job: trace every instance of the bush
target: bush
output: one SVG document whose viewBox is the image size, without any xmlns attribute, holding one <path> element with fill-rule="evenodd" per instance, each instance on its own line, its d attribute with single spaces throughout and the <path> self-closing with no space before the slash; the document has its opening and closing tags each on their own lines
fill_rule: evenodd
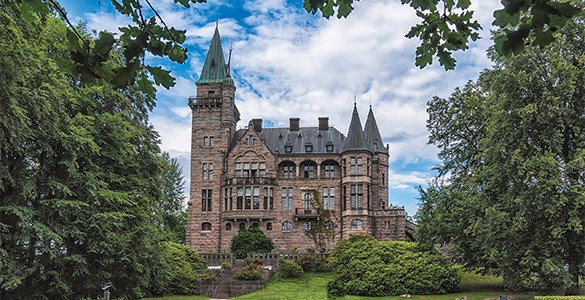
<svg viewBox="0 0 585 300">
<path fill-rule="evenodd" d="M 265 235 L 261 230 L 256 227 L 253 227 L 247 230 L 245 229 L 240 230 L 238 234 L 232 239 L 231 252 L 239 259 L 247 258 L 246 257 L 248 253 L 268 253 L 272 251 L 274 247 L 271 239 Z"/>
<path fill-rule="evenodd" d="M 159 244 L 161 258 L 156 267 L 152 279 L 152 293 L 157 295 L 172 294 L 177 294 L 188 295 L 196 292 L 196 282 L 201 279 L 196 270 L 205 268 L 205 263 L 198 253 L 190 247 L 173 242 L 164 242 Z"/>
<path fill-rule="evenodd" d="M 278 262 L 278 270 L 280 275 L 284 278 L 296 278 L 300 276 L 303 272 L 303 268 L 297 263 L 294 261 L 280 258 Z"/>
<path fill-rule="evenodd" d="M 261 271 L 263 266 L 263 264 L 261 260 L 257 258 L 251 259 L 245 259 L 245 265 L 241 272 L 236 274 L 236 279 L 241 280 L 249 281 L 262 280 L 263 278 Z"/>
<path fill-rule="evenodd" d="M 457 268 L 448 262 L 435 249 L 425 250 L 417 247 L 417 243 L 388 241 L 381 242 L 369 236 L 362 235 L 351 237 L 338 243 L 329 260 L 336 273 L 335 279 L 328 284 L 328 291 L 331 295 L 340 296 L 345 294 L 371 296 L 382 296 L 406 294 L 443 294 L 454 291 L 458 286 L 460 279 Z"/>
<path fill-rule="evenodd" d="M 305 253 L 298 256 L 295 262 L 300 265 L 305 272 L 327 272 L 331 270 L 327 260 L 324 255 L 321 255 L 313 253 Z"/>
</svg>

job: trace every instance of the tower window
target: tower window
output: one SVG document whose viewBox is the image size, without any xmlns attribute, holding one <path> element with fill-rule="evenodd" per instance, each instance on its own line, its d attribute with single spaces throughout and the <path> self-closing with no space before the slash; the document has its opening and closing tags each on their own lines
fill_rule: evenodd
<svg viewBox="0 0 585 300">
<path fill-rule="evenodd" d="M 286 147 L 285 145 L 285 153 L 292 153 L 292 146 L 287 145 Z"/>
<path fill-rule="evenodd" d="M 205 136 L 203 139 L 203 147 L 213 147 L 214 145 L 214 136 Z"/>
<path fill-rule="evenodd" d="M 212 190 L 210 189 L 202 189 L 202 198 L 201 196 L 202 202 L 202 211 L 212 211 Z"/>
<path fill-rule="evenodd" d="M 201 230 L 204 231 L 211 231 L 211 223 L 207 222 L 205 222 L 201 224 Z"/>
<path fill-rule="evenodd" d="M 203 180 L 212 180 L 213 178 L 213 163 L 202 163 L 202 176 Z"/>
<path fill-rule="evenodd" d="M 350 157 L 350 175 L 363 175 L 363 158 L 361 157 Z"/>
<path fill-rule="evenodd" d="M 350 185 L 350 205 L 352 209 L 362 209 L 363 207 L 363 186 L 362 184 L 352 185 L 354 184 Z"/>
</svg>

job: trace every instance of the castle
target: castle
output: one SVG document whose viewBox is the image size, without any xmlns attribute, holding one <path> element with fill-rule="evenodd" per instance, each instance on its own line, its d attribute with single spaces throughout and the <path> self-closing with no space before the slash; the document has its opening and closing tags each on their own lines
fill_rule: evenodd
<svg viewBox="0 0 585 300">
<path fill-rule="evenodd" d="M 316 246 L 315 231 L 319 224 L 324 243 L 318 245 L 331 249 L 336 241 L 353 233 L 368 233 L 381 240 L 404 240 L 408 231 L 404 209 L 388 208 L 388 147 L 384 146 L 371 106 L 363 130 L 357 109 L 354 105 L 347 136 L 328 124 L 328 117 L 318 117 L 318 127 L 300 127 L 300 118 L 290 118 L 289 128 L 263 128 L 263 119 L 252 119 L 246 129 L 235 129 L 241 116 L 235 104 L 235 86 L 230 74 L 231 52 L 226 65 L 218 29 L 216 28 L 197 84 L 196 95 L 189 98 L 189 105 L 192 110 L 192 129 L 190 199 L 188 203 L 188 220 L 186 234 L 186 244 L 201 252 L 229 252 L 232 238 L 243 228 L 258 227 L 273 240 L 276 250 L 296 248 L 302 251 Z"/>
</svg>

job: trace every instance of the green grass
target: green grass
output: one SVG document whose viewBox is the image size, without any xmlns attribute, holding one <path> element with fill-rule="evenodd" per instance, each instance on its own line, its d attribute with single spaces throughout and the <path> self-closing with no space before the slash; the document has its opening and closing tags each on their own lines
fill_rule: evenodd
<svg viewBox="0 0 585 300">
<path fill-rule="evenodd" d="M 244 300 L 248 299 L 269 300 L 280 300 L 297 299 L 308 300 L 327 299 L 327 295 L 326 284 L 335 277 L 333 273 L 305 273 L 300 278 L 292 279 L 273 279 L 265 289 L 231 299 Z M 516 300 L 527 299 L 532 299 L 533 297 L 527 294 L 509 293 L 505 292 L 501 287 L 501 279 L 493 276 L 485 276 L 468 273 L 462 273 L 462 279 L 460 287 L 460 292 L 451 294 L 441 295 L 419 296 L 413 296 L 409 298 L 403 298 L 396 296 L 382 297 L 347 296 L 335 298 L 347 300 L 370 299 L 405 300 L 405 299 L 418 300 L 453 300 L 465 296 L 470 300 L 481 300 L 485 298 L 494 298 L 500 295 L 506 295 L 513 296 Z"/>
<path fill-rule="evenodd" d="M 305 273 L 299 278 L 289 279 L 273 278 L 264 289 L 248 294 L 230 299 L 243 300 L 295 300 L 299 299 L 304 300 L 314 300 L 327 299 L 327 283 L 333 279 L 335 273 Z M 343 300 L 375 299 L 396 300 L 454 300 L 466 296 L 468 300 L 481 300 L 485 298 L 494 298 L 500 295 L 504 295 L 513 296 L 515 300 L 530 299 L 534 297 L 528 294 L 510 293 L 505 292 L 501 287 L 501 279 L 494 276 L 486 276 L 463 272 L 460 287 L 460 291 L 456 293 L 443 295 L 417 296 L 413 296 L 409 298 L 403 298 L 396 296 L 382 297 L 347 296 L 335 298 Z M 171 296 L 159 298 L 147 298 L 150 300 L 200 300 L 209 298 L 202 296 Z"/>
</svg>

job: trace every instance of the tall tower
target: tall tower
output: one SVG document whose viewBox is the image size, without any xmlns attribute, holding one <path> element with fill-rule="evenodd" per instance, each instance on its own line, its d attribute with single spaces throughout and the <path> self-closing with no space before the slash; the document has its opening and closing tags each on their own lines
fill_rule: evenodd
<svg viewBox="0 0 585 300">
<path fill-rule="evenodd" d="M 188 217 L 186 235 L 186 244 L 201 252 L 220 252 L 220 238 L 221 186 L 222 174 L 225 168 L 224 163 L 231 141 L 236 129 L 236 124 L 239 120 L 239 113 L 235 104 L 235 89 L 234 82 L 230 76 L 229 66 L 231 55 L 226 64 L 217 25 L 199 78 L 196 84 L 196 96 L 189 97 L 189 105 L 192 110 L 192 136 L 191 159 L 190 198 L 188 209 Z"/>
<path fill-rule="evenodd" d="M 344 228 L 350 228 L 351 231 L 356 232 L 362 231 L 370 234 L 372 229 L 369 215 L 371 192 L 371 166 L 372 152 L 368 148 L 364 136 L 358 111 L 355 102 L 354 107 L 345 144 L 341 154 L 342 168 L 342 218 Z"/>
<path fill-rule="evenodd" d="M 368 148 L 373 152 L 372 163 L 372 170 L 371 175 L 372 179 L 371 198 L 371 209 L 379 210 L 388 208 L 388 161 L 389 157 L 388 150 L 384 145 L 373 112 L 371 105 L 364 128 L 364 140 Z"/>
</svg>

